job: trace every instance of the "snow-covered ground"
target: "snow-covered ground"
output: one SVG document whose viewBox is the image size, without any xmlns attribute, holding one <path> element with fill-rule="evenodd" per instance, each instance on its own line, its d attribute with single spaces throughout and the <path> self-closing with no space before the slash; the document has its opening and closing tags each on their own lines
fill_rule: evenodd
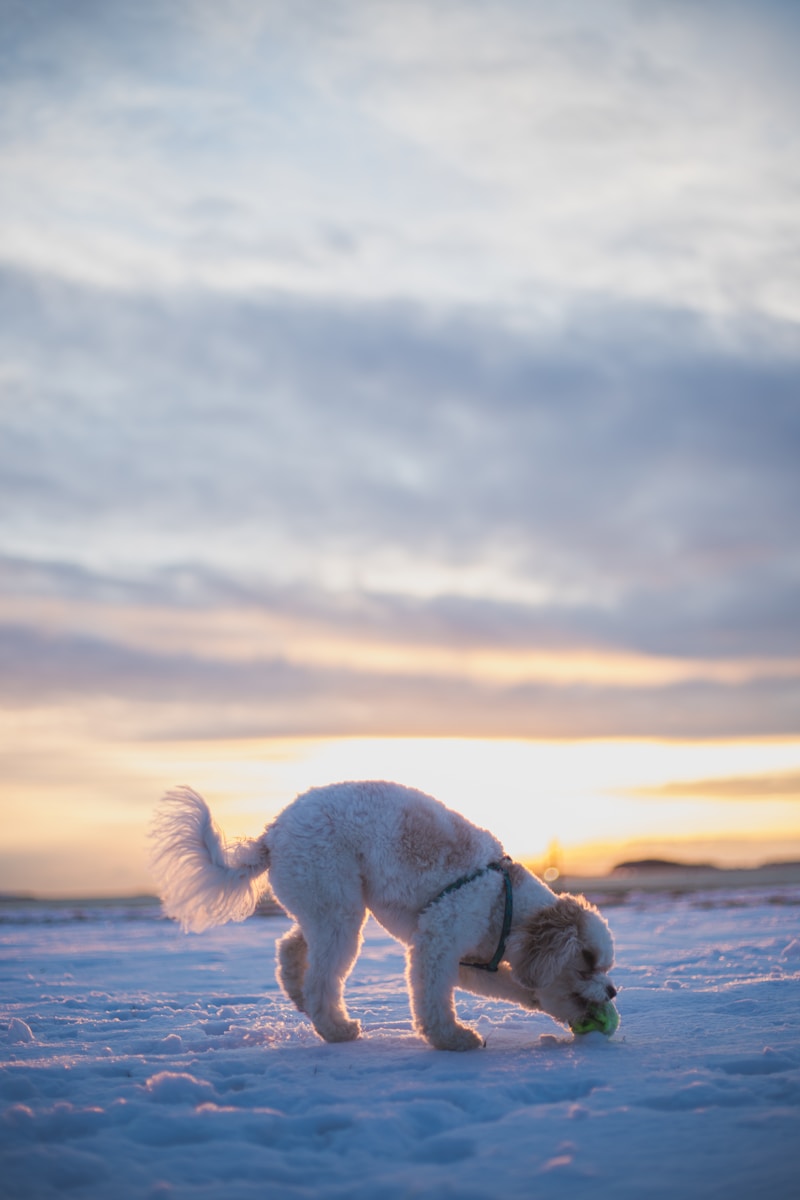
<svg viewBox="0 0 800 1200">
<path fill-rule="evenodd" d="M 613 1040 L 594 1034 L 575 1039 L 547 1018 L 461 995 L 458 1007 L 487 1037 L 487 1049 L 466 1054 L 435 1052 L 411 1034 L 401 949 L 372 922 L 348 989 L 350 1009 L 362 1019 L 366 1035 L 355 1044 L 323 1045 L 277 990 L 272 965 L 275 939 L 288 927 L 284 917 L 260 917 L 198 936 L 184 936 L 150 904 L 76 905 L 0 905 L 2 1027 L 0 1195 L 18 1200 L 62 1197 L 238 1200 L 253 1197 L 401 1198 L 591 1197 L 595 1200 L 700 1197 L 784 1200 L 796 1196 L 800 1174 L 800 887 L 636 898 L 605 910 L 617 939 L 620 1028 Z"/>
</svg>

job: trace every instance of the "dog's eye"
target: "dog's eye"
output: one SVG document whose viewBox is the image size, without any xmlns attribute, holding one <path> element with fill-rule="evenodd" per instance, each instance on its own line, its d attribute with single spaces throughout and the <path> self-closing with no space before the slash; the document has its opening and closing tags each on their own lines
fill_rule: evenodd
<svg viewBox="0 0 800 1200">
<path fill-rule="evenodd" d="M 582 954 L 584 965 L 588 974 L 591 974 L 595 972 L 597 968 L 597 959 L 593 952 L 583 949 Z"/>
</svg>

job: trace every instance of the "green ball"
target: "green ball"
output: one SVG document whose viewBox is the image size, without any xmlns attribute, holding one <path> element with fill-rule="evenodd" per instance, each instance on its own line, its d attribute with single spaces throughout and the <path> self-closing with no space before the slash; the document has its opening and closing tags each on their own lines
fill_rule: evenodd
<svg viewBox="0 0 800 1200">
<path fill-rule="evenodd" d="M 619 1026 L 620 1020 L 618 1012 L 613 1003 L 608 1003 L 593 1006 L 584 1019 L 571 1024 L 570 1028 L 576 1034 L 584 1034 L 592 1032 L 600 1032 L 610 1037 Z"/>
</svg>

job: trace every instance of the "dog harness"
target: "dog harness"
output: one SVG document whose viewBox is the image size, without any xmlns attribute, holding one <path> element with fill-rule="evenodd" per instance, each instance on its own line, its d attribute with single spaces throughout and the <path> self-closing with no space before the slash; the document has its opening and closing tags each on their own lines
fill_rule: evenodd
<svg viewBox="0 0 800 1200">
<path fill-rule="evenodd" d="M 511 858 L 506 855 L 501 860 L 489 863 L 486 867 L 458 879 L 443 889 L 426 907 L 436 903 L 447 895 L 474 881 L 491 870 L 501 873 L 504 879 L 505 900 L 503 922 L 499 941 L 492 959 L 487 963 L 461 961 L 460 965 L 496 973 L 504 955 L 513 917 L 513 899 L 511 879 L 506 865 L 511 863 Z"/>
</svg>

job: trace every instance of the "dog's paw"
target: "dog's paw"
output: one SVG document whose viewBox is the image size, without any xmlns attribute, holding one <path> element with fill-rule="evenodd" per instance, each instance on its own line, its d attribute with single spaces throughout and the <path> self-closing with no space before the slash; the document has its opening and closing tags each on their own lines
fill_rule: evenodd
<svg viewBox="0 0 800 1200">
<path fill-rule="evenodd" d="M 486 1042 L 479 1034 L 469 1027 L 461 1025 L 456 1025 L 444 1033 L 429 1039 L 436 1049 L 455 1051 L 466 1051 L 484 1047 Z"/>
<path fill-rule="evenodd" d="M 339 1022 L 334 1025 L 330 1024 L 326 1025 L 323 1029 L 318 1027 L 318 1031 L 325 1041 L 333 1043 L 336 1042 L 345 1042 L 355 1040 L 361 1035 L 361 1026 L 359 1021 L 355 1020 L 349 1020 L 344 1022 Z"/>
</svg>

